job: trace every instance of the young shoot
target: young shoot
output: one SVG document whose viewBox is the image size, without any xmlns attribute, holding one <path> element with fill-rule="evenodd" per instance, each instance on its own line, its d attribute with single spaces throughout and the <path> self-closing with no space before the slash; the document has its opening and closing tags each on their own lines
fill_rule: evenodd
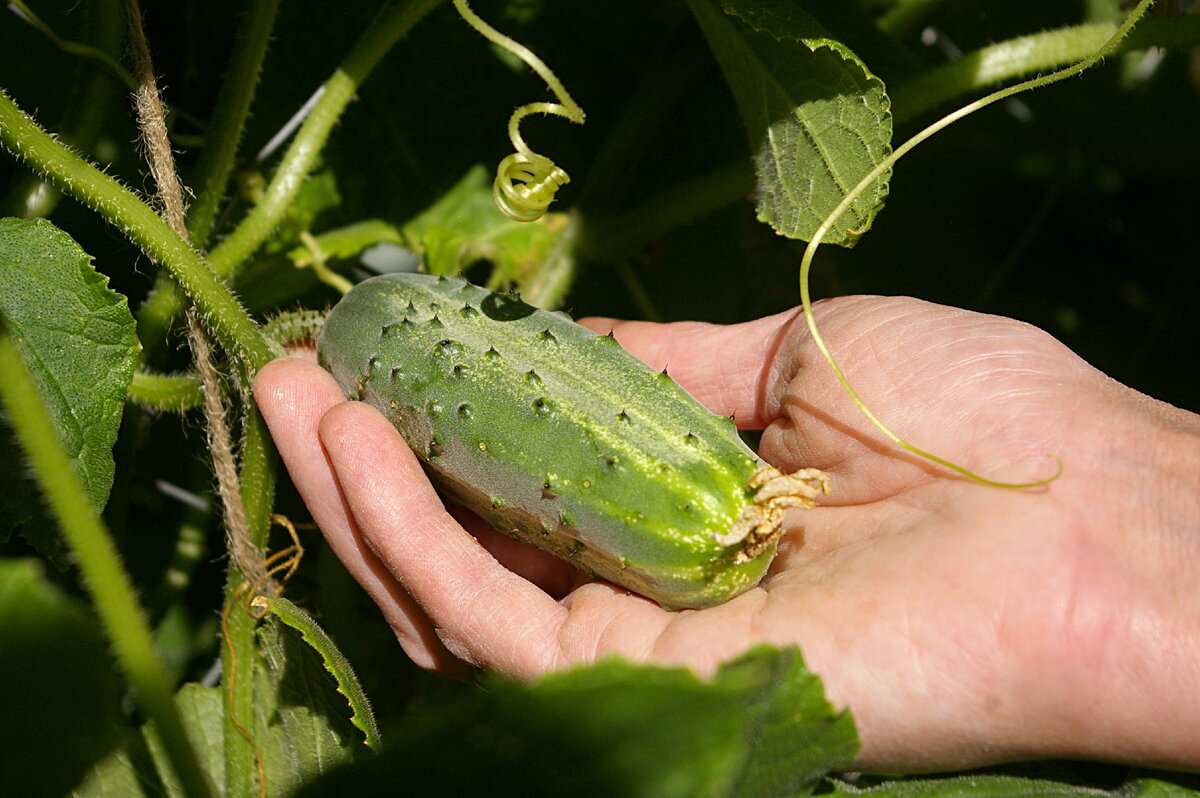
<svg viewBox="0 0 1200 798">
<path fill-rule="evenodd" d="M 485 38 L 520 59 L 542 78 L 559 102 L 533 102 L 517 108 L 509 119 L 508 132 L 515 152 L 500 162 L 493 186 L 493 195 L 500 210 L 516 221 L 534 222 L 543 215 L 554 198 L 559 187 L 569 182 L 569 175 L 549 158 L 532 150 L 520 135 L 519 127 L 525 117 L 534 114 L 558 115 L 580 125 L 585 121 L 584 111 L 572 98 L 554 73 L 542 60 L 526 47 L 497 31 L 471 10 L 466 0 L 454 0 L 454 5 L 461 17 Z"/>
<path fill-rule="evenodd" d="M 867 174 L 862 179 L 827 216 L 810 240 L 802 257 L 799 275 L 801 298 L 806 323 L 814 342 L 846 392 L 871 423 L 896 445 L 922 458 L 938 464 L 980 484 L 1001 488 L 1018 489 L 1042 487 L 1056 480 L 1063 471 L 1062 463 L 1055 455 L 1056 471 L 1048 477 L 1024 482 L 1010 482 L 995 480 L 982 476 L 960 465 L 922 449 L 901 438 L 871 411 L 860 397 L 834 358 L 820 333 L 813 316 L 809 287 L 809 274 L 816 250 L 832 226 L 875 181 L 918 145 L 945 128 L 976 111 L 1017 94 L 1051 84 L 1079 74 L 1115 51 L 1118 45 L 1145 13 L 1155 0 L 1141 0 L 1103 46 L 1092 55 L 1068 67 L 1044 76 L 1038 76 L 1015 85 L 998 90 L 943 117 L 912 136 Z"/>
</svg>

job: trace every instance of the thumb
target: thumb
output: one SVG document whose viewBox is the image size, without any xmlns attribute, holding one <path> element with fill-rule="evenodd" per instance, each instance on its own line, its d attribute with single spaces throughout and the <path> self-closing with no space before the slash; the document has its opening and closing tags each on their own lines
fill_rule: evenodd
<svg viewBox="0 0 1200 798">
<path fill-rule="evenodd" d="M 761 429 L 769 423 L 766 391 L 775 380 L 776 354 L 799 320 L 803 324 L 799 309 L 740 324 L 722 325 L 691 321 L 668 323 L 617 320 L 600 317 L 581 319 L 580 323 L 600 334 L 611 333 L 626 350 L 656 370 L 664 370 L 697 400 L 715 414 L 733 417 L 741 429 Z"/>
</svg>

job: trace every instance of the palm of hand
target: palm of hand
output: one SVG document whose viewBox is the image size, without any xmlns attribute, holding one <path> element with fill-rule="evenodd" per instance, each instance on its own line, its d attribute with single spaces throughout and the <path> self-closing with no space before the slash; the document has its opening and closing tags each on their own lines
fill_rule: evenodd
<svg viewBox="0 0 1200 798">
<path fill-rule="evenodd" d="M 423 666 L 454 672 L 463 662 L 525 676 L 614 653 L 640 660 L 689 664 L 703 671 L 759 641 L 800 645 L 835 703 L 851 705 L 864 741 L 862 766 L 955 766 L 1035 752 L 1072 751 L 1072 716 L 1049 717 L 1038 736 L 1014 732 L 1039 705 L 1072 706 L 1073 675 L 1093 664 L 1103 679 L 1114 628 L 1131 616 L 1120 604 L 1129 590 L 1119 541 L 1103 539 L 1074 520 L 1107 465 L 1097 453 L 1091 423 L 1114 398 L 1102 378 L 1051 338 L 1017 323 L 906 300 L 854 298 L 822 306 L 817 312 L 827 338 L 862 396 L 904 436 L 990 475 L 1021 480 L 1053 471 L 1052 452 L 1069 468 L 1049 490 L 1014 492 L 978 486 L 897 451 L 870 430 L 820 360 L 796 313 L 738 326 L 617 324 L 617 340 L 655 367 L 669 366 L 671 374 L 711 409 L 764 430 L 760 455 L 785 471 L 814 466 L 831 472 L 834 493 L 821 508 L 789 516 L 790 529 L 766 585 L 710 610 L 672 613 L 604 583 L 588 582 L 569 567 L 480 527 L 476 520 L 447 514 L 414 459 L 385 420 L 365 406 L 344 401 L 330 377 L 294 360 L 264 369 L 255 392 L 293 478 L 332 546 L 384 611 L 409 655 Z"/>
</svg>

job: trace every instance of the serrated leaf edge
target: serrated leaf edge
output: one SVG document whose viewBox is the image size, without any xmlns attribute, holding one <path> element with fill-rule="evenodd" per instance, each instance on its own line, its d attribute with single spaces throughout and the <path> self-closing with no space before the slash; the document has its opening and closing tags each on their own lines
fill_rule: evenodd
<svg viewBox="0 0 1200 798">
<path fill-rule="evenodd" d="M 381 735 L 370 703 L 353 668 L 332 639 L 311 615 L 286 598 L 280 597 L 270 598 L 259 596 L 250 603 L 255 608 L 268 610 L 283 623 L 300 633 L 302 639 L 321 656 L 324 667 L 334 678 L 337 691 L 346 699 L 351 711 L 350 722 L 363 733 L 365 745 L 377 754 L 382 750 Z"/>
</svg>

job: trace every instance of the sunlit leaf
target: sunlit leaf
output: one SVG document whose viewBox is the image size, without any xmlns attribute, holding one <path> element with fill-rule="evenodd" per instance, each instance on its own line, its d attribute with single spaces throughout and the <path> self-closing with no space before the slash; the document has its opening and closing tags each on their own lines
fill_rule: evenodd
<svg viewBox="0 0 1200 798">
<path fill-rule="evenodd" d="M 795 649 L 759 648 L 722 667 L 712 680 L 703 680 L 687 669 L 663 669 L 614 660 L 547 676 L 529 685 L 493 676 L 484 677 L 480 690 L 458 691 L 451 697 L 432 695 L 408 717 L 380 759 L 330 775 L 302 795 L 399 794 L 407 795 L 550 794 L 558 796 L 797 796 L 828 771 L 849 765 L 859 745 L 850 715 L 835 711 L 824 699 L 819 680 L 806 670 Z"/>
<path fill-rule="evenodd" d="M 99 511 L 105 506 L 115 472 L 112 452 L 139 349 L 133 321 L 125 297 L 108 289 L 108 278 L 96 272 L 88 255 L 64 232 L 45 220 L 0 219 L 0 312 L 33 377 L 66 450 L 75 465 L 92 505 Z M 10 517 L 1 519 L 0 536 L 6 534 L 14 524 L 41 518 L 40 507 L 26 503 L 13 506 L 16 493 L 6 486 L 5 503 Z M 61 564 L 62 548 L 41 522 L 24 527 L 27 539 Z"/>
<path fill-rule="evenodd" d="M 260 625 L 258 635 L 262 657 L 256 672 L 256 701 L 255 736 L 264 756 L 264 765 L 272 790 L 289 793 L 339 765 L 349 763 L 357 753 L 364 751 L 361 733 L 351 725 L 346 700 L 337 694 L 333 679 L 325 669 L 319 655 L 300 639 L 300 634 L 272 618 Z"/>
<path fill-rule="evenodd" d="M 521 287 L 537 279 L 539 271 L 550 257 L 562 257 L 560 245 L 569 225 L 568 215 L 550 212 L 535 222 L 516 222 L 499 211 L 492 196 L 491 175 L 485 167 L 478 165 L 471 169 L 436 203 L 404 226 L 403 231 L 409 246 L 423 256 L 425 270 L 432 274 L 454 274 L 480 260 L 489 261 L 494 267 L 489 283 L 493 286 L 514 285 Z"/>
<path fill-rule="evenodd" d="M 758 182 L 758 217 L 786 237 L 809 240 L 823 221 L 867 173 L 891 152 L 891 107 L 883 84 L 850 49 L 830 36 L 796 4 L 782 0 L 689 0 L 689 4 L 722 68 L 736 100 L 751 143 Z M 886 198 L 889 174 L 884 174 L 837 220 L 825 240 L 851 246 L 868 228 Z"/>
</svg>

